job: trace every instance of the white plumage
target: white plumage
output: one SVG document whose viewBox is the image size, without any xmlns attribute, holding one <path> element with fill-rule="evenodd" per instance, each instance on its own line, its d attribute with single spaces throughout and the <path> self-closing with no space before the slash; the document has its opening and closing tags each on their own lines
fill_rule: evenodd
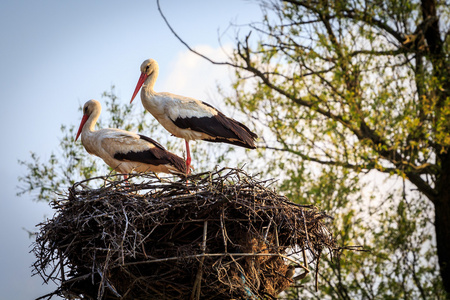
<svg viewBox="0 0 450 300">
<path fill-rule="evenodd" d="M 164 128 L 177 137 L 185 139 L 187 154 L 186 162 L 188 171 L 191 160 L 189 148 L 189 140 L 204 140 L 212 142 L 222 142 L 236 145 L 252 149 L 256 148 L 254 141 L 258 136 L 244 125 L 236 120 L 229 118 L 213 107 L 206 103 L 196 99 L 164 92 L 158 93 L 154 91 L 154 87 L 159 71 L 159 67 L 156 61 L 152 59 L 148 59 L 141 64 L 141 75 L 138 82 L 132 97 L 131 103 L 142 86 L 141 99 L 142 103 L 145 109 L 151 113 L 161 124 Z"/>
<path fill-rule="evenodd" d="M 96 100 L 91 100 L 86 102 L 83 108 L 83 116 L 75 141 L 81 134 L 81 141 L 87 152 L 101 158 L 113 169 L 121 173 L 128 174 L 134 171 L 139 172 L 147 172 L 185 174 L 186 170 L 185 161 L 181 158 L 169 152 L 163 147 L 155 141 L 148 137 L 123 130 L 110 128 L 95 130 L 95 125 L 101 113 L 101 104 Z"/>
</svg>

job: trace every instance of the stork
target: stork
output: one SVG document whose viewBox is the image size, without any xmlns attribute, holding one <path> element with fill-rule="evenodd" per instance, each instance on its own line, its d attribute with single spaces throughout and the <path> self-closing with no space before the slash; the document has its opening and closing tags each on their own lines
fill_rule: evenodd
<svg viewBox="0 0 450 300">
<path fill-rule="evenodd" d="M 174 136 L 185 139 L 186 151 L 186 160 L 187 170 L 189 173 L 191 161 L 189 146 L 189 140 L 203 140 L 211 142 L 222 142 L 240 146 L 251 149 L 256 149 L 254 141 L 258 136 L 242 123 L 228 117 L 210 105 L 206 103 L 196 99 L 164 92 L 154 92 L 154 86 L 159 73 L 159 67 L 157 62 L 153 59 L 147 59 L 142 64 L 140 68 L 141 74 L 130 102 L 131 103 L 141 88 L 141 100 L 144 108 L 152 114 L 166 130 Z"/>
<path fill-rule="evenodd" d="M 94 130 L 95 125 L 101 113 L 101 105 L 98 101 L 93 99 L 86 102 L 83 108 L 83 116 L 75 141 L 81 136 L 82 143 L 87 152 L 103 159 L 106 164 L 116 171 L 124 174 L 128 174 L 133 171 L 177 174 L 184 176 L 186 173 L 186 165 L 184 159 L 168 151 L 162 146 L 151 138 L 123 130 L 110 128 Z M 125 175 L 125 180 L 129 176 Z"/>
</svg>

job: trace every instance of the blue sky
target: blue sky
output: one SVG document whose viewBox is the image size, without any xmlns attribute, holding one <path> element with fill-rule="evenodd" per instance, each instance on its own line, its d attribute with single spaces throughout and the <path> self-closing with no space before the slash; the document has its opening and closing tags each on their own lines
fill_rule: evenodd
<svg viewBox="0 0 450 300">
<path fill-rule="evenodd" d="M 160 76 L 155 87 L 156 91 L 167 91 L 199 98 L 221 108 L 220 99 L 213 97 L 216 82 L 226 82 L 230 76 L 226 67 L 214 66 L 189 53 L 186 49 L 170 32 L 158 12 L 155 0 L 141 1 L 96 1 L 18 0 L 0 2 L 0 56 L 1 60 L 0 85 L 2 142 L 0 148 L 1 166 L 0 197 L 0 300 L 17 299 L 34 299 L 53 290 L 55 286 L 42 284 L 41 277 L 31 277 L 31 266 L 35 257 L 29 253 L 32 241 L 23 228 L 33 230 L 36 224 L 54 214 L 47 204 L 32 201 L 32 195 L 17 197 L 17 177 L 24 174 L 26 170 L 18 164 L 18 160 L 29 160 L 30 151 L 36 152 L 45 162 L 52 152 L 58 153 L 61 124 L 78 125 L 81 117 L 77 108 L 92 97 L 101 100 L 101 93 L 115 84 L 117 95 L 124 101 L 129 101 L 139 76 L 139 67 L 142 61 L 148 58 L 155 58 L 160 64 Z M 189 1 L 161 0 L 161 6 L 166 16 L 179 35 L 192 46 L 215 58 L 223 56 L 218 40 L 218 32 L 224 32 L 231 22 L 242 24 L 260 20 L 261 13 L 258 4 L 253 1 L 238 0 L 224 1 L 219 0 Z M 224 47 L 230 47 L 234 37 L 232 29 L 222 36 Z M 138 100 L 136 109 L 143 109 Z"/>
</svg>

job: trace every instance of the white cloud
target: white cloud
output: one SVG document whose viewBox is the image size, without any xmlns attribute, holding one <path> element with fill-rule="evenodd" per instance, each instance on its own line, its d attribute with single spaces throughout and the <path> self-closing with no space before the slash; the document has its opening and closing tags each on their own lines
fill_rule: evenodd
<svg viewBox="0 0 450 300">
<path fill-rule="evenodd" d="M 179 52 L 177 56 L 169 66 L 160 66 L 161 69 L 160 74 L 163 75 L 160 82 L 155 88 L 158 92 L 167 92 L 195 98 L 209 103 L 216 106 L 214 99 L 218 97 L 217 90 L 217 85 L 227 88 L 231 85 L 230 75 L 230 68 L 223 65 L 215 65 L 203 58 L 186 49 L 185 51 Z M 227 45 L 220 48 L 213 48 L 207 45 L 200 45 L 193 48 L 197 51 L 215 61 L 222 62 L 228 60 L 227 53 L 231 53 L 232 49 L 231 45 Z M 169 72 L 162 70 L 164 67 L 168 68 Z"/>
</svg>

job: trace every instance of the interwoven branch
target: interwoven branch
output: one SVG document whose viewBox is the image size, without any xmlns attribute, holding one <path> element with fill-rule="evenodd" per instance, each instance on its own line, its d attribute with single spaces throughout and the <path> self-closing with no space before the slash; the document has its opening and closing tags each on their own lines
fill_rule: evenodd
<svg viewBox="0 0 450 300">
<path fill-rule="evenodd" d="M 106 177 L 96 178 L 104 183 L 99 189 L 87 189 L 82 181 L 71 187 L 66 198 L 53 203 L 56 212 L 53 218 L 39 225 L 40 229 L 33 250 L 37 258 L 34 267 L 35 273 L 41 275 L 45 282 L 54 280 L 60 288 L 53 294 L 72 295 L 86 299 L 174 299 L 224 299 L 249 297 L 253 299 L 274 298 L 292 283 L 292 279 L 285 276 L 289 265 L 293 265 L 303 272 L 309 272 L 309 263 L 315 263 L 314 258 L 325 249 L 332 251 L 336 250 L 335 242 L 322 221 L 329 217 L 312 206 L 295 204 L 269 187 L 272 181 L 261 181 L 239 169 L 224 168 L 218 171 L 199 174 L 180 181 L 162 180 L 153 176 L 141 174 L 131 176 L 129 184 Z M 312 259 L 306 262 L 305 250 Z"/>
</svg>

